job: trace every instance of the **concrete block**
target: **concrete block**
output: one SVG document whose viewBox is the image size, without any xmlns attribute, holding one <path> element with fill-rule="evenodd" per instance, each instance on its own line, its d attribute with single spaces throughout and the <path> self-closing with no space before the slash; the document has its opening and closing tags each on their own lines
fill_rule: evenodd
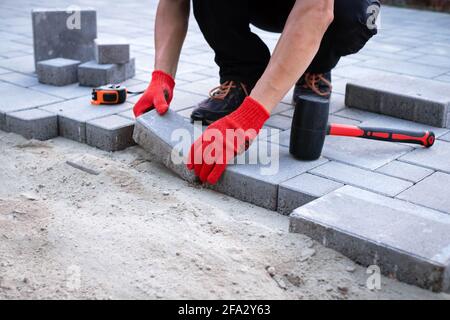
<svg viewBox="0 0 450 320">
<path fill-rule="evenodd" d="M 6 114 L 5 120 L 7 131 L 19 134 L 28 139 L 47 140 L 58 136 L 58 126 L 56 114 L 46 111 L 38 109 L 30 109 Z"/>
<path fill-rule="evenodd" d="M 450 214 L 450 174 L 440 172 L 436 172 L 397 196 L 400 199 L 406 200 L 411 202 L 417 204 L 440 211 Z"/>
<path fill-rule="evenodd" d="M 126 111 L 132 108 L 131 104 L 126 103 L 119 105 L 92 105 L 87 97 L 81 97 L 81 98 L 70 100 L 40 108 L 40 109 L 52 112 L 58 115 L 58 119 L 59 135 L 79 142 L 86 143 L 86 122 L 111 115 Z"/>
<path fill-rule="evenodd" d="M 262 154 L 267 154 L 272 162 L 268 165 L 263 165 L 264 161 L 259 156 L 256 164 L 250 163 L 229 165 L 219 182 L 214 186 L 209 186 L 214 190 L 270 210 L 276 211 L 278 204 L 278 193 L 279 185 L 283 182 L 293 178 L 327 162 L 323 157 L 315 161 L 300 161 L 293 158 L 290 154 L 288 148 L 279 146 L 278 152 L 271 152 L 272 145 L 265 142 L 258 143 L 256 140 L 246 153 L 247 160 L 250 154 L 254 153 L 256 149 Z M 278 162 L 278 170 L 274 164 Z"/>
<path fill-rule="evenodd" d="M 291 214 L 293 210 L 327 194 L 343 186 L 343 184 L 307 173 L 306 173 L 286 181 L 280 184 L 278 194 L 278 204 L 277 211 L 282 214 L 286 215 Z"/>
<path fill-rule="evenodd" d="M 6 127 L 6 119 L 5 121 L 6 115 L 4 113 L 0 113 L 0 130 L 7 132 Z"/>
<path fill-rule="evenodd" d="M 414 149 L 411 146 L 403 144 L 398 144 L 380 141 L 355 138 L 332 136 L 326 137 L 322 155 L 326 158 L 353 165 L 362 168 L 374 170 L 392 161 Z"/>
<path fill-rule="evenodd" d="M 24 74 L 17 72 L 11 72 L 6 74 L 0 75 L 0 80 L 3 81 L 14 84 L 15 85 L 27 88 L 39 84 L 37 77 L 30 75 Z"/>
<path fill-rule="evenodd" d="M 95 54 L 96 62 L 100 64 L 123 64 L 129 62 L 130 58 L 130 47 L 129 43 L 124 42 L 105 39 L 101 39 L 97 38 L 95 41 Z"/>
<path fill-rule="evenodd" d="M 194 140 L 194 129 L 192 124 L 184 118 L 170 109 L 163 117 L 159 116 L 155 110 L 149 112 L 137 118 L 133 137 L 136 143 L 143 147 L 149 153 L 153 160 L 161 163 L 185 180 L 194 183 L 196 179 L 193 173 L 187 169 L 185 163 L 181 160 L 186 158 L 188 154 L 190 145 Z M 185 135 L 187 140 L 180 146 L 180 140 L 176 140 L 173 134 L 176 133 L 176 129 L 180 133 Z"/>
<path fill-rule="evenodd" d="M 58 86 L 63 86 L 71 84 L 78 82 L 78 68 L 80 61 L 68 59 L 60 58 L 56 58 L 54 59 L 46 60 L 38 62 L 37 67 L 37 73 L 39 81 L 44 84 L 48 84 Z"/>
<path fill-rule="evenodd" d="M 351 185 L 357 187 L 392 197 L 397 195 L 413 185 L 411 182 L 385 175 L 379 173 L 358 168 L 337 162 L 332 161 L 310 171 L 310 173 L 345 184 Z"/>
<path fill-rule="evenodd" d="M 270 126 L 268 127 L 276 128 L 282 130 L 286 130 L 291 128 L 292 120 L 292 118 L 285 116 L 276 114 L 271 116 L 267 122 L 266 120 L 265 126 Z"/>
<path fill-rule="evenodd" d="M 84 86 L 88 86 L 95 87 L 112 83 L 120 83 L 128 79 L 133 77 L 135 73 L 135 60 L 133 57 L 130 61 L 124 64 L 99 64 L 94 61 L 91 61 L 81 64 L 78 69 L 78 78 L 80 85 Z"/>
<path fill-rule="evenodd" d="M 290 231 L 304 234 L 320 242 L 325 246 L 338 251 L 364 266 L 374 265 L 379 267 L 382 273 L 404 282 L 435 291 L 447 291 L 450 287 L 450 222 L 450 216 L 434 210 L 426 208 L 401 200 L 389 198 L 349 186 L 345 186 L 294 211 L 290 217 Z"/>
<path fill-rule="evenodd" d="M 93 146 L 106 151 L 119 151 L 134 145 L 135 143 L 133 139 L 134 121 L 125 118 L 117 115 L 113 115 L 92 120 L 86 123 L 86 140 L 88 145 Z"/>
<path fill-rule="evenodd" d="M 445 140 L 444 141 L 450 142 L 450 133 L 448 133 L 438 138 L 441 140 Z"/>
<path fill-rule="evenodd" d="M 373 76 L 357 82 L 351 82 L 347 84 L 346 93 L 346 106 L 353 107 L 374 112 L 429 125 L 437 127 L 445 127 L 447 124 L 447 119 L 450 100 L 450 85 L 437 81 L 400 76 Z"/>
<path fill-rule="evenodd" d="M 383 173 L 383 174 L 398 178 L 412 182 L 416 183 L 422 180 L 433 173 L 433 170 L 414 165 L 399 161 L 393 161 L 378 169 L 377 168 L 377 172 Z"/>
<path fill-rule="evenodd" d="M 439 171 L 442 171 L 450 174 L 450 142 L 440 140 L 436 140 L 435 144 L 430 148 L 426 149 L 422 148 L 418 148 L 411 152 L 399 158 L 399 160 L 412 164 Z"/>
<path fill-rule="evenodd" d="M 70 9 L 34 9 L 32 14 L 33 38 L 35 65 L 40 61 L 61 57 L 85 62 L 94 59 L 94 39 L 97 38 L 97 28 L 96 11 L 89 9 L 72 10 Z"/>
<path fill-rule="evenodd" d="M 77 84 L 75 84 L 60 87 L 56 86 L 41 84 L 32 87 L 33 90 L 48 94 L 62 98 L 67 100 L 70 99 L 78 98 L 82 96 L 89 97 L 93 89 L 86 87 L 82 87 Z"/>
<path fill-rule="evenodd" d="M 0 96 L 2 97 L 0 100 L 0 130 L 6 131 L 5 124 L 5 115 L 12 112 L 35 108 L 39 106 L 53 103 L 63 100 L 59 98 L 29 89 L 25 89 L 21 87 L 14 85 L 2 82 L 0 85 Z"/>
</svg>

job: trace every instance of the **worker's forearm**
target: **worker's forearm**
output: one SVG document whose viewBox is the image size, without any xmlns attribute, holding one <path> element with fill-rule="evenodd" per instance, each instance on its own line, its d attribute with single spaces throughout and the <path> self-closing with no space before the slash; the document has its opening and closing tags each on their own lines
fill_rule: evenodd
<svg viewBox="0 0 450 320">
<path fill-rule="evenodd" d="M 157 10 L 155 26 L 155 69 L 164 71 L 175 77 L 180 54 L 185 37 L 187 32 L 190 7 L 190 0 L 160 0 Z"/>
<path fill-rule="evenodd" d="M 297 0 L 286 23 L 285 28 L 278 42 L 268 66 L 263 75 L 257 83 L 250 96 L 258 101 L 270 112 L 281 100 L 284 96 L 306 70 L 312 61 L 318 50 L 324 34 L 333 18 L 334 0 Z"/>
</svg>

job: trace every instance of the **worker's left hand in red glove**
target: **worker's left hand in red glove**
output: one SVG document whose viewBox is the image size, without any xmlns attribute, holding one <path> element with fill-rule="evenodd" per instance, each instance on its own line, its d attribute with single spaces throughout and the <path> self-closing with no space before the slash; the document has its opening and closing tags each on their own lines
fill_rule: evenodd
<svg viewBox="0 0 450 320">
<path fill-rule="evenodd" d="M 202 182 L 207 182 L 211 184 L 216 184 L 230 161 L 239 154 L 245 151 L 253 139 L 255 139 L 265 122 L 270 116 L 268 111 L 259 103 L 250 97 L 247 97 L 239 108 L 234 112 L 210 125 L 201 136 L 191 147 L 187 162 L 187 166 L 189 170 L 193 170 Z"/>
<path fill-rule="evenodd" d="M 175 82 L 172 76 L 160 70 L 155 70 L 152 74 L 152 79 L 148 87 L 143 95 L 135 105 L 133 109 L 134 114 L 136 118 L 143 114 L 156 108 L 157 112 L 162 115 L 167 112 L 170 103 L 173 97 L 173 91 L 175 84 Z"/>
</svg>

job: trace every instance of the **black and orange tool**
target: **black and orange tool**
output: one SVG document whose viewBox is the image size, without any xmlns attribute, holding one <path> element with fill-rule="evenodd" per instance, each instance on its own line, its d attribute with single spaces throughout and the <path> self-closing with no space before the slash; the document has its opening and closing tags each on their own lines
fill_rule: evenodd
<svg viewBox="0 0 450 320">
<path fill-rule="evenodd" d="M 328 135 L 339 136 L 354 137 L 377 140 L 391 142 L 408 143 L 421 145 L 428 148 L 434 144 L 435 140 L 435 134 L 431 131 L 411 131 L 382 128 L 363 127 L 343 124 L 329 124 L 327 132 Z"/>
<path fill-rule="evenodd" d="M 134 95 L 141 94 L 145 91 L 134 92 L 128 91 L 127 88 L 118 84 L 110 84 L 103 86 L 99 87 L 92 90 L 92 98 L 91 103 L 95 105 L 115 105 L 124 103 L 126 100 L 128 95 Z"/>
<path fill-rule="evenodd" d="M 428 148 L 434 144 L 435 140 L 435 134 L 431 131 L 416 131 L 398 130 L 390 128 L 381 128 L 363 127 L 351 125 L 337 124 L 328 124 L 329 110 L 329 100 L 308 96 L 302 96 L 297 103 L 295 109 L 291 128 L 290 145 L 290 153 L 296 158 L 303 160 L 313 160 L 318 159 L 321 155 L 326 136 L 329 135 L 361 138 L 391 142 L 409 143 L 421 145 Z"/>
</svg>

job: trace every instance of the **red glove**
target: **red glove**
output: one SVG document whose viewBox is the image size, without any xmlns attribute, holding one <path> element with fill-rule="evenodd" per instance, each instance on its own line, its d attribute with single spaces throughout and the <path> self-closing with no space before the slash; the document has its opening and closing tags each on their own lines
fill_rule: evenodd
<svg viewBox="0 0 450 320">
<path fill-rule="evenodd" d="M 207 182 L 211 184 L 216 184 L 224 171 L 229 161 L 233 159 L 236 155 L 245 151 L 253 139 L 255 139 L 263 125 L 270 115 L 264 107 L 251 97 L 247 97 L 239 108 L 234 112 L 210 125 L 196 142 L 192 145 L 189 153 L 187 166 L 189 170 L 194 169 L 195 174 L 199 177 L 202 182 Z"/>
<path fill-rule="evenodd" d="M 152 80 L 148 87 L 143 95 L 135 105 L 133 109 L 134 114 L 136 118 L 145 113 L 155 108 L 159 114 L 163 115 L 168 109 L 171 101 L 173 97 L 173 91 L 175 84 L 175 82 L 171 75 L 159 70 L 155 70 L 152 74 Z"/>
</svg>

